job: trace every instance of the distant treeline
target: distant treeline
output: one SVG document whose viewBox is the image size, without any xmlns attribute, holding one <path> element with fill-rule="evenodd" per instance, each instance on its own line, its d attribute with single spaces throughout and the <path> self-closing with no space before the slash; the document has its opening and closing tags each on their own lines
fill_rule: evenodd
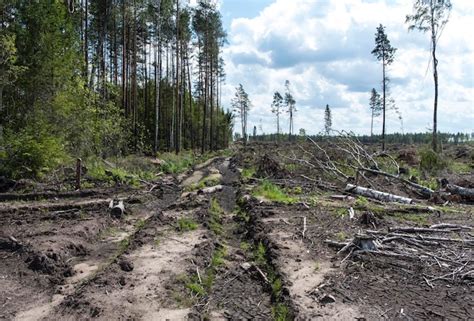
<svg viewBox="0 0 474 321">
<path fill-rule="evenodd" d="M 432 133 L 394 133 L 385 135 L 386 143 L 391 144 L 397 143 L 406 144 L 427 144 L 431 142 L 432 137 Z M 438 133 L 439 142 L 443 144 L 452 143 L 456 144 L 463 143 L 474 140 L 474 135 L 465 133 Z M 289 141 L 290 139 L 288 134 L 263 134 L 261 135 L 255 135 L 248 138 L 252 141 Z M 380 143 L 382 139 L 382 135 L 356 135 L 357 139 L 366 144 L 373 144 Z M 296 136 L 292 136 L 290 140 L 301 141 L 308 137 L 316 141 L 331 139 L 332 136 L 320 135 L 300 135 Z M 240 135 L 236 134 L 234 138 L 236 139 L 240 139 Z"/>
</svg>

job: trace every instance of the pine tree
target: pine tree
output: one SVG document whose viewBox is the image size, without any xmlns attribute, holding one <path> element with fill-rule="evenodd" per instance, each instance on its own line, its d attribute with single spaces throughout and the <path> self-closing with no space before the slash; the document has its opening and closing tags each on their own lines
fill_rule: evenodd
<svg viewBox="0 0 474 321">
<path fill-rule="evenodd" d="M 438 62 L 436 54 L 437 45 L 442 31 L 448 20 L 450 11 L 452 7 L 450 0 L 416 0 L 413 8 L 414 14 L 406 16 L 406 23 L 409 23 L 409 30 L 417 29 L 423 32 L 431 32 L 431 50 L 433 66 L 434 92 L 433 118 L 432 139 L 432 150 L 438 151 L 437 125 L 438 97 Z"/>
<path fill-rule="evenodd" d="M 287 108 L 287 112 L 289 113 L 289 139 L 291 142 L 294 127 L 293 122 L 294 113 L 297 111 L 295 106 L 296 102 L 291 92 L 290 87 L 290 83 L 287 79 L 285 82 L 285 86 L 286 90 L 284 101 Z"/>
<path fill-rule="evenodd" d="M 386 116 L 387 94 L 389 78 L 387 76 L 387 67 L 392 64 L 394 60 L 394 56 L 397 49 L 391 46 L 390 42 L 385 32 L 385 27 L 381 24 L 380 24 L 375 35 L 375 47 L 371 53 L 378 59 L 376 60 L 382 61 L 382 75 L 383 73 L 382 82 L 382 112 L 383 116 L 382 127 L 382 150 L 385 150 Z"/>
<path fill-rule="evenodd" d="M 325 132 L 326 136 L 329 136 L 331 131 L 332 125 L 332 117 L 330 108 L 328 104 L 327 104 L 325 109 L 324 124 Z"/>
<path fill-rule="evenodd" d="M 251 103 L 248 96 L 243 87 L 241 83 L 236 89 L 235 95 L 231 102 L 231 106 L 236 114 L 241 120 L 241 125 L 242 131 L 241 131 L 244 142 L 245 145 L 247 141 L 247 124 L 248 112 L 250 108 Z"/>
<path fill-rule="evenodd" d="M 272 108 L 271 111 L 276 115 L 277 133 L 277 138 L 279 141 L 280 131 L 280 115 L 282 112 L 281 107 L 282 109 L 283 102 L 283 98 L 279 92 L 275 92 L 273 96 Z"/>
<path fill-rule="evenodd" d="M 382 108 L 381 103 L 381 99 L 380 95 L 376 90 L 374 87 L 371 92 L 371 95 L 369 104 L 371 112 L 371 136 L 373 136 L 373 126 L 374 118 L 380 116 L 380 113 Z"/>
</svg>

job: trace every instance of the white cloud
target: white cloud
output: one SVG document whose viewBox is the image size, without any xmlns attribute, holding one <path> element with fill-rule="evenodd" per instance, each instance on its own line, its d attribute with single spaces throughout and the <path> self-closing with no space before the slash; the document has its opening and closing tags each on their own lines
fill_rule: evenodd
<svg viewBox="0 0 474 321">
<path fill-rule="evenodd" d="M 253 18 L 234 18 L 228 31 L 230 44 L 224 50 L 227 78 L 223 94 L 223 102 L 229 106 L 236 86 L 242 82 L 253 103 L 249 119 L 249 129 L 262 120 L 264 132 L 275 132 L 275 121 L 270 109 L 273 94 L 275 90 L 284 91 L 284 81 L 289 79 L 297 104 L 298 113 L 295 118 L 295 129 L 304 128 L 310 133 L 317 133 L 322 129 L 324 105 L 329 104 L 333 111 L 333 124 L 336 129 L 346 129 L 367 134 L 370 130 L 370 113 L 368 107 L 369 92 L 372 87 L 379 88 L 381 79 L 381 66 L 370 53 L 374 46 L 374 34 L 379 23 L 384 24 L 392 45 L 398 48 L 395 62 L 390 66 L 391 92 L 403 116 L 405 131 L 424 131 L 431 124 L 433 91 L 432 71 L 427 67 L 430 60 L 430 45 L 428 35 L 416 31 L 408 32 L 404 23 L 405 15 L 411 13 L 411 1 L 401 0 L 372 1 L 354 0 L 276 0 Z M 474 120 L 474 47 L 469 30 L 473 29 L 474 2 L 470 0 L 452 0 L 453 8 L 450 19 L 443 32 L 438 48 L 439 70 L 440 76 L 439 131 L 472 131 Z M 400 131 L 400 123 L 394 112 L 388 112 L 388 132 Z"/>
</svg>

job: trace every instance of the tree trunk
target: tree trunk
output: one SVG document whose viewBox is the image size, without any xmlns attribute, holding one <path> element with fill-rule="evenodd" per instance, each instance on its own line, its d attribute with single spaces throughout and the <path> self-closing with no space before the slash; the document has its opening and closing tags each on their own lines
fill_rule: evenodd
<svg viewBox="0 0 474 321">
<path fill-rule="evenodd" d="M 383 80 L 382 84 L 383 88 L 383 115 L 382 134 L 382 151 L 386 150 L 385 149 L 385 129 L 386 123 L 385 125 L 386 119 L 386 75 L 385 77 L 386 72 L 385 57 L 385 53 L 383 53 Z"/>
<path fill-rule="evenodd" d="M 433 70 L 433 75 L 435 88 L 434 99 L 433 121 L 432 144 L 432 148 L 436 153 L 438 150 L 437 127 L 437 119 L 438 97 L 438 75 L 437 68 L 438 62 L 436 56 L 436 47 L 437 43 L 435 27 L 434 22 L 434 11 L 432 2 L 430 6 L 431 10 L 431 20 L 432 42 L 432 48 Z"/>
<path fill-rule="evenodd" d="M 348 183 L 344 191 L 359 195 L 387 202 L 395 202 L 407 204 L 411 204 L 413 201 L 412 199 L 383 192 L 375 190 L 354 185 Z"/>
</svg>

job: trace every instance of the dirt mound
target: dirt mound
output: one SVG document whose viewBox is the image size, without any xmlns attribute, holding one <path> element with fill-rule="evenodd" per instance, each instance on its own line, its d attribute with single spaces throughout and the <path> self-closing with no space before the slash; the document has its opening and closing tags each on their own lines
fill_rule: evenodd
<svg viewBox="0 0 474 321">
<path fill-rule="evenodd" d="M 286 172 L 275 159 L 271 158 L 269 155 L 265 154 L 257 161 L 257 165 L 256 176 L 262 178 L 284 178 L 287 174 Z"/>
<path fill-rule="evenodd" d="M 29 253 L 25 261 L 25 262 L 31 270 L 55 276 L 58 282 L 62 280 L 64 277 L 68 277 L 72 276 L 74 272 L 72 268 L 68 263 L 64 262 L 61 256 L 53 251 L 50 251 L 46 253 L 37 252 L 33 252 Z"/>
</svg>

